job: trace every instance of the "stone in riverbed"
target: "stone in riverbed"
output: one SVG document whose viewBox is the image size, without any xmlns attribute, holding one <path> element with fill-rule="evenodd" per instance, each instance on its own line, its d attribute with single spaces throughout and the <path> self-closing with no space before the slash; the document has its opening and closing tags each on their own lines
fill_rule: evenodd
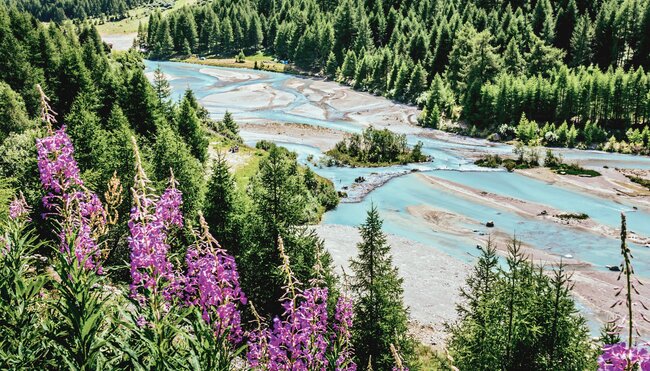
<svg viewBox="0 0 650 371">
<path fill-rule="evenodd" d="M 620 267 L 616 265 L 615 266 L 607 265 L 606 264 L 606 268 L 610 270 L 611 271 L 618 272 L 620 271 Z"/>
</svg>

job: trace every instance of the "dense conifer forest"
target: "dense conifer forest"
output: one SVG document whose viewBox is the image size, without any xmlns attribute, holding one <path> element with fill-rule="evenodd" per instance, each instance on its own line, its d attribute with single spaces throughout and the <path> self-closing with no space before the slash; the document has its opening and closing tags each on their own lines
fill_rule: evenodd
<svg viewBox="0 0 650 371">
<path fill-rule="evenodd" d="M 149 2 L 148 0 L 3 0 L 5 4 L 16 7 L 19 9 L 30 13 L 42 21 L 52 21 L 59 22 L 68 19 L 84 19 L 88 17 L 106 16 L 125 17 L 128 10 L 136 6 Z"/>
<path fill-rule="evenodd" d="M 612 137 L 625 143 L 616 146 L 616 150 L 647 153 L 650 113 L 650 2 L 644 0 L 564 1 L 535 0 L 523 1 L 382 1 L 253 1 L 214 0 L 202 6 L 183 8 L 167 16 L 153 15 L 147 30 L 140 33 L 140 46 L 154 58 L 190 55 L 230 55 L 242 50 L 249 52 L 265 49 L 307 71 L 316 71 L 361 90 L 381 94 L 399 101 L 416 104 L 424 109 L 420 122 L 427 127 L 446 127 L 475 135 L 497 134 L 501 140 L 516 137 L 515 128 L 523 116 L 548 130 L 539 130 L 533 139 L 548 146 L 602 145 Z M 558 139 L 565 123 L 579 134 L 574 145 Z M 467 125 L 464 130 L 449 124 L 459 120 Z M 603 134 L 595 137 L 589 132 L 594 127 Z"/>
<path fill-rule="evenodd" d="M 477 249 L 478 258 L 462 287 L 455 321 L 443 324 L 449 335 L 443 352 L 426 347 L 411 332 L 400 267 L 395 263 L 377 206 L 372 204 L 358 225 L 359 240 L 347 274 L 337 275 L 324 242 L 310 226 L 340 203 L 333 183 L 299 162 L 297 154 L 266 140 L 247 147 L 231 112 L 214 120 L 189 88 L 177 102 L 172 100 L 170 83 L 160 68 L 146 75 L 142 55 L 162 59 L 193 54 L 227 56 L 264 49 L 306 71 L 318 72 L 357 88 L 423 107 L 421 124 L 435 128 L 454 120 L 464 122 L 479 131 L 560 146 L 629 140 L 642 151 L 648 147 L 650 111 L 650 52 L 650 2 L 646 0 L 564 1 L 368 1 L 218 0 L 152 16 L 137 38 L 140 49 L 113 53 L 90 22 L 41 22 L 121 13 L 141 1 L 22 2 L 0 7 L 0 369 L 385 370 L 629 370 L 650 368 L 648 350 L 635 346 L 638 314 L 642 312 L 623 215 L 620 232 L 620 279 L 626 283 L 612 299 L 630 314 L 604 327 L 602 336 L 594 340 L 572 294 L 573 283 L 565 265 L 546 267 L 532 262 L 514 237 L 500 257 L 491 241 Z M 335 149 L 354 161 L 386 164 L 428 161 L 419 142 L 409 149 L 406 135 L 370 128 L 339 143 Z M 225 151 L 246 153 L 251 162 L 234 172 Z"/>
</svg>

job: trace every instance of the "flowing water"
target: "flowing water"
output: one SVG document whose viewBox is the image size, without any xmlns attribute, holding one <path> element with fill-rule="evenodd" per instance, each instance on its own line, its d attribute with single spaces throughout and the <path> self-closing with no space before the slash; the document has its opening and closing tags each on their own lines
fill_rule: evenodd
<svg viewBox="0 0 650 371">
<path fill-rule="evenodd" d="M 490 232 L 483 226 L 486 220 L 493 220 L 500 231 L 515 235 L 527 244 L 555 255 L 571 254 L 575 259 L 592 264 L 594 268 L 604 270 L 607 264 L 617 265 L 620 260 L 619 243 L 616 238 L 580 230 L 539 218 L 526 217 L 504 208 L 477 203 L 461 195 L 432 186 L 421 174 L 471 187 L 476 189 L 543 205 L 567 212 L 588 214 L 594 222 L 616 229 L 620 221 L 620 212 L 627 212 L 629 229 L 643 236 L 650 236 L 650 212 L 643 210 L 634 210 L 632 204 L 623 204 L 606 199 L 584 194 L 514 173 L 480 168 L 462 154 L 478 148 L 486 150 L 486 141 L 469 140 L 465 143 L 449 142 L 421 136 L 419 130 L 405 130 L 409 143 L 423 142 L 423 153 L 435 158 L 430 163 L 381 168 L 344 168 L 309 165 L 319 174 L 332 180 L 339 190 L 351 186 L 357 176 L 372 177 L 381 174 L 405 173 L 369 193 L 360 203 L 344 203 L 324 216 L 324 223 L 356 226 L 364 221 L 365 214 L 371 203 L 376 204 L 384 220 L 385 231 L 422 243 L 431 248 L 441 250 L 456 258 L 471 263 L 476 255 L 476 236 Z M 146 62 L 148 72 L 159 65 L 170 81 L 174 99 L 179 99 L 189 87 L 214 118 L 220 118 L 228 109 L 238 121 L 257 122 L 287 122 L 320 126 L 348 132 L 359 132 L 366 126 L 361 118 L 349 119 L 354 112 L 338 110 L 329 104 L 321 108 L 326 111 L 325 116 L 300 109 L 317 103 L 306 90 L 296 89 L 296 81 L 305 79 L 288 75 L 260 71 L 238 70 L 168 62 Z M 611 167 L 650 169 L 650 158 L 591 151 L 561 150 L 565 159 L 600 168 L 606 164 Z M 409 213 L 409 208 L 428 204 L 436 209 L 463 216 L 461 228 L 470 232 L 461 234 L 435 229 L 424 220 Z M 318 148 L 302 144 L 275 141 L 298 153 L 300 161 L 306 164 L 308 156 L 317 160 L 323 155 Z M 650 276 L 650 249 L 634 245 L 636 271 L 641 275 Z M 267 92 L 273 90 L 272 103 L 266 104 L 255 99 L 251 91 Z M 490 145 L 489 151 L 496 154 L 508 154 L 513 150 L 509 145 Z M 250 145 L 260 139 L 274 139 L 272 135 L 249 135 L 243 138 Z M 364 110 L 371 109 L 380 98 L 369 97 L 369 105 Z M 223 79 L 223 73 L 239 78 Z M 241 89 L 248 89 L 249 95 L 242 95 Z M 418 173 L 410 173 L 417 168 Z"/>
</svg>

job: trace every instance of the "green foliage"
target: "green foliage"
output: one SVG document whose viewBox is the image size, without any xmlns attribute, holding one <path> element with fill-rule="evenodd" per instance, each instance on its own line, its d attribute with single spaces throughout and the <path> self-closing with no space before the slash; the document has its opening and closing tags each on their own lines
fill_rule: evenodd
<svg viewBox="0 0 650 371">
<path fill-rule="evenodd" d="M 202 165 L 197 159 L 193 157 L 189 149 L 184 142 L 169 126 L 164 126 L 159 129 L 154 148 L 154 172 L 158 180 L 168 179 L 171 173 L 179 184 L 178 188 L 183 194 L 183 211 L 190 221 L 196 216 L 203 204 L 205 184 Z"/>
<path fill-rule="evenodd" d="M 107 303 L 110 299 L 110 294 L 102 290 L 107 279 L 93 270 L 85 269 L 82 262 L 75 258 L 71 259 L 69 255 L 60 253 L 56 246 L 54 269 L 61 279 L 50 282 L 57 293 L 57 297 L 51 299 L 48 306 L 49 315 L 47 320 L 44 324 L 47 335 L 52 341 L 53 351 L 67 368 L 76 370 L 91 369 L 106 367 L 110 365 L 110 353 L 105 350 L 109 334 L 107 325 L 108 319 Z M 70 234 L 67 238 L 67 243 L 73 252 L 76 239 L 76 234 Z"/>
<path fill-rule="evenodd" d="M 506 258 L 506 268 L 502 269 L 498 267 L 495 248 L 490 241 L 482 250 L 482 254 L 467 282 L 467 288 L 460 292 L 465 302 L 459 306 L 459 320 L 449 326 L 451 333 L 449 347 L 455 366 L 461 369 L 486 369 L 573 370 L 594 368 L 586 320 L 578 314 L 571 292 L 570 276 L 561 263 L 548 275 L 542 267 L 534 266 L 523 254 L 520 242 L 513 240 L 508 246 L 508 254 Z"/>
<path fill-rule="evenodd" d="M 205 219 L 214 235 L 218 237 L 222 247 L 231 252 L 232 256 L 239 256 L 240 251 L 244 239 L 243 235 L 244 211 L 240 193 L 237 191 L 235 182 L 233 177 L 230 173 L 224 154 L 220 153 L 212 166 L 212 174 L 208 183 L 204 209 Z"/>
<path fill-rule="evenodd" d="M 193 95 L 190 92 L 185 94 L 178 111 L 176 120 L 178 128 L 178 132 L 190 149 L 191 154 L 202 163 L 207 159 L 208 153 L 208 141 L 203 124 L 199 118 L 194 107 L 199 105 L 194 99 Z"/>
<path fill-rule="evenodd" d="M 32 124 L 29 119 L 23 99 L 19 94 L 12 90 L 10 86 L 5 83 L 0 81 L 0 143 L 2 143 L 10 133 L 21 133 L 28 129 Z"/>
<path fill-rule="evenodd" d="M 120 19 L 126 17 L 129 9 L 144 3 L 145 0 L 107 0 L 102 1 L 96 0 L 83 1 L 77 0 L 53 0 L 49 1 L 27 0 L 6 0 L 5 2 L 20 9 L 31 13 L 36 17 L 43 21 L 50 21 L 59 22 L 69 18 L 71 19 L 76 18 L 83 19 L 87 17 L 108 15 Z"/>
<path fill-rule="evenodd" d="M 252 204 L 251 212 L 247 217 L 250 241 L 248 245 L 243 247 L 240 264 L 242 272 L 242 287 L 262 315 L 280 314 L 279 300 L 283 294 L 282 285 L 282 277 L 277 269 L 282 264 L 278 250 L 279 240 L 283 240 L 286 252 L 290 258 L 292 271 L 300 282 L 306 282 L 315 277 L 314 267 L 317 266 L 317 256 L 321 255 L 321 263 L 331 261 L 326 252 L 318 253 L 321 249 L 320 242 L 317 236 L 303 225 L 311 221 L 315 222 L 320 214 L 319 209 L 325 206 L 331 207 L 334 202 L 328 197 L 324 197 L 324 205 L 320 203 L 323 198 L 323 186 L 314 184 L 313 180 L 306 182 L 304 173 L 298 165 L 295 154 L 275 145 L 268 145 L 268 156 L 260 162 L 259 169 L 253 178 L 247 192 Z M 332 183 L 327 183 L 326 193 L 335 194 Z M 309 185 L 315 190 L 310 192 Z"/>
<path fill-rule="evenodd" d="M 411 149 L 407 146 L 406 135 L 393 133 L 387 129 L 380 130 L 374 129 L 372 126 L 363 130 L 362 134 L 353 134 L 349 137 L 336 144 L 335 148 L 326 153 L 341 163 L 356 166 L 385 166 L 393 164 L 403 164 L 411 162 L 423 162 L 428 160 L 427 156 L 423 155 L 421 151 L 422 144 L 419 143 Z"/>
<path fill-rule="evenodd" d="M 245 55 L 243 51 L 244 50 L 240 50 L 240 51 L 237 55 L 235 59 L 236 62 L 239 63 L 244 63 L 245 61 Z"/>
<path fill-rule="evenodd" d="M 46 281 L 45 277 L 40 273 L 35 272 L 30 269 L 37 263 L 34 253 L 44 246 L 33 229 L 29 229 L 25 220 L 12 220 L 5 216 L 0 231 L 3 237 L 0 243 L 0 306 L 0 331 L 3 335 L 0 341 L 0 367 L 4 369 L 15 369 L 40 368 L 45 367 L 46 363 L 45 355 L 49 352 L 37 304 L 41 299 L 40 295 Z"/>
<path fill-rule="evenodd" d="M 403 301 L 402 279 L 399 275 L 397 268 L 393 266 L 392 258 L 386 237 L 381 230 L 383 222 L 379 216 L 377 208 L 373 205 L 368 212 L 365 223 L 359 227 L 362 240 L 357 246 L 359 253 L 357 257 L 351 260 L 350 266 L 354 274 L 351 287 L 355 300 L 355 323 L 353 331 L 353 342 L 359 365 L 372 365 L 372 369 L 389 369 L 393 364 L 390 348 L 392 343 L 397 349 L 400 355 L 410 364 L 414 350 L 414 342 L 408 334 L 408 316 Z"/>
</svg>

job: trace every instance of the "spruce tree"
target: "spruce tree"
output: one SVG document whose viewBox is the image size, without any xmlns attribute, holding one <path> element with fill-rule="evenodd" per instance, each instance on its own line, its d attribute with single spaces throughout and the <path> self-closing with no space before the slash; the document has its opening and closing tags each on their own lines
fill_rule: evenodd
<svg viewBox="0 0 650 371">
<path fill-rule="evenodd" d="M 335 54 L 331 51 L 328 57 L 325 68 L 325 73 L 328 77 L 333 78 L 336 76 L 338 66 Z"/>
<path fill-rule="evenodd" d="M 121 106 L 129 121 L 134 127 L 137 134 L 142 135 L 150 139 L 152 139 L 156 131 L 159 118 L 158 105 L 156 95 L 142 70 L 138 69 L 132 74 L 127 86 L 127 92 L 122 97 Z"/>
<path fill-rule="evenodd" d="M 272 145 L 269 150 L 268 157 L 261 161 L 258 172 L 254 176 L 248 189 L 248 193 L 252 201 L 252 212 L 248 217 L 250 230 L 250 242 L 244 249 L 240 266 L 242 270 L 242 284 L 249 298 L 256 303 L 257 310 L 264 315 L 276 315 L 282 312 L 279 301 L 283 294 L 283 281 L 278 271 L 281 261 L 278 250 L 281 237 L 284 242 L 285 250 L 291 259 L 292 269 L 300 282 L 307 282 L 311 279 L 318 239 L 301 227 L 307 220 L 306 209 L 308 192 L 300 175 L 295 156 L 282 148 Z"/>
<path fill-rule="evenodd" d="M 170 172 L 173 172 L 175 178 L 179 184 L 178 189 L 183 193 L 183 211 L 188 221 L 193 220 L 203 205 L 205 183 L 204 182 L 203 169 L 200 162 L 191 153 L 189 148 L 179 136 L 167 125 L 162 125 L 158 130 L 155 143 L 153 150 L 153 155 L 154 170 L 156 177 L 160 182 L 170 178 Z"/>
<path fill-rule="evenodd" d="M 232 134 L 236 136 L 239 134 L 239 127 L 232 115 L 232 113 L 227 110 L 226 111 L 223 118 L 221 122 L 221 126 L 226 130 Z"/>
<path fill-rule="evenodd" d="M 212 174 L 208 183 L 204 211 L 206 221 L 210 227 L 211 232 L 219 241 L 222 247 L 226 249 L 235 256 L 239 256 L 240 251 L 239 246 L 242 246 L 241 235 L 241 218 L 243 211 L 237 191 L 235 181 L 229 170 L 227 161 L 224 154 L 219 153 L 212 167 Z"/>
<path fill-rule="evenodd" d="M 154 75 L 153 84 L 154 90 L 159 101 L 162 103 L 166 102 L 169 98 L 171 94 L 171 89 L 170 85 L 160 67 L 159 64 L 154 71 Z"/>
<path fill-rule="evenodd" d="M 192 155 L 202 163 L 207 159 L 207 152 L 209 143 L 202 123 L 198 116 L 196 111 L 192 105 L 191 99 L 186 95 L 182 101 L 177 116 L 178 132 L 187 144 L 189 145 Z"/>
<path fill-rule="evenodd" d="M 570 40 L 570 60 L 572 66 L 588 65 L 592 57 L 593 31 L 588 15 L 584 15 L 579 17 Z"/>
<path fill-rule="evenodd" d="M 403 296 L 402 279 L 399 275 L 397 268 L 393 266 L 390 248 L 381 229 L 383 222 L 380 218 L 376 206 L 372 205 L 368 212 L 365 223 L 359 227 L 362 240 L 357 246 L 360 254 L 349 263 L 354 275 L 350 286 L 355 297 L 355 325 L 353 329 L 353 341 L 359 365 L 372 365 L 373 369 L 379 370 L 390 369 L 393 364 L 390 348 L 392 343 L 398 350 L 400 355 L 409 360 L 413 351 L 413 342 L 407 333 L 408 329 L 408 314 L 403 302 Z"/>
</svg>

